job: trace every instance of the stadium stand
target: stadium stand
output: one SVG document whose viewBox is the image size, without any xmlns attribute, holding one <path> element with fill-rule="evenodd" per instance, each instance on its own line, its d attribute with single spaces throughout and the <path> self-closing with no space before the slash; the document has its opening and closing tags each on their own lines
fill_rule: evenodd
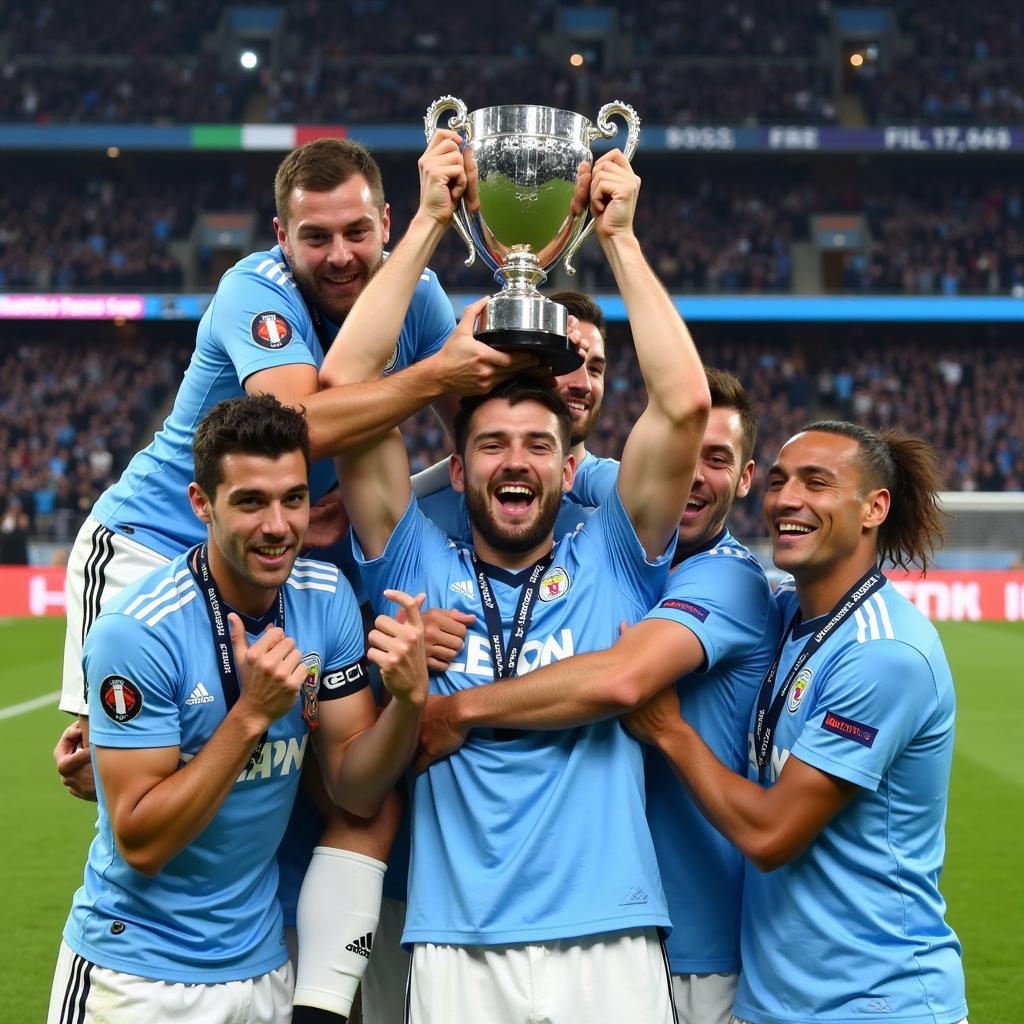
<svg viewBox="0 0 1024 1024">
<path fill-rule="evenodd" d="M 428 100 L 447 92 L 460 95 L 471 108 L 496 102 L 535 102 L 593 113 L 613 97 L 635 102 L 647 128 L 800 126 L 800 131 L 899 124 L 923 126 L 907 148 L 923 148 L 932 125 L 1012 126 L 1024 123 L 1023 19 L 1008 0 L 979 5 L 911 0 L 859 4 L 853 29 L 844 7 L 783 0 L 637 0 L 628 10 L 546 0 L 515 12 L 501 7 L 447 10 L 442 24 L 431 4 L 366 0 L 340 6 L 321 0 L 217 8 L 192 0 L 84 6 L 71 0 L 13 0 L 0 11 L 0 123 L 49 126 L 373 124 L 416 129 Z M 677 294 L 1024 296 L 1024 195 L 1017 159 L 839 153 L 767 154 L 764 142 L 754 154 L 639 149 L 636 163 L 645 185 L 636 226 L 663 281 Z M 240 252 L 217 248 L 208 216 L 247 217 L 247 247 L 271 245 L 271 179 L 281 152 L 197 152 L 50 153 L 17 144 L 6 155 L 0 194 L 0 292 L 207 292 Z M 943 450 L 948 487 L 967 491 L 1022 489 L 1022 360 L 983 324 L 938 346 L 884 324 L 884 340 L 830 334 L 827 344 L 730 336 L 720 325 L 704 348 L 708 361 L 735 370 L 751 386 L 762 408 L 761 461 L 808 416 L 836 413 L 876 426 L 900 422 L 934 440 Z M 173 344 L 151 324 L 135 325 L 132 345 L 112 344 L 109 330 L 14 331 L 0 353 L 5 388 L 0 412 L 2 533 L 61 538 L 145 436 L 148 415 L 170 396 L 195 329 L 191 322 L 177 326 Z M 614 456 L 640 400 L 628 337 L 613 323 L 614 352 L 604 416 L 593 449 Z M 412 152 L 379 148 L 397 240 L 415 205 L 416 177 Z M 494 289 L 481 265 L 465 268 L 463 244 L 450 232 L 431 263 L 449 291 L 475 295 Z M 613 284 L 597 246 L 590 243 L 578 256 L 579 276 L 549 281 L 601 293 Z M 445 440 L 434 420 L 421 416 L 410 435 L 418 468 L 445 454 Z M 848 228 L 849 241 L 829 252 L 819 220 L 839 217 Z M 739 533 L 759 533 L 758 494 L 738 509 Z M 246 71 L 237 60 L 243 42 L 259 53 L 260 67 Z M 1008 148 L 1001 136 L 965 148 Z"/>
<path fill-rule="evenodd" d="M 116 479 L 139 445 L 148 442 L 147 429 L 178 383 L 190 353 L 188 344 L 165 346 L 129 331 L 124 343 L 113 346 L 108 340 L 70 344 L 67 332 L 58 340 L 28 340 L 0 349 L 0 378 L 5 382 L 0 401 L 0 518 L 23 516 L 26 529 L 37 538 L 60 542 L 71 540 L 99 494 Z"/>
</svg>

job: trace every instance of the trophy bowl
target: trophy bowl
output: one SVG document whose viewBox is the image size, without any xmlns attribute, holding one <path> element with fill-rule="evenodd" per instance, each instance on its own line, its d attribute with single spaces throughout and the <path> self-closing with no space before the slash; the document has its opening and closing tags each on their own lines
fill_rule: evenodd
<svg viewBox="0 0 1024 1024">
<path fill-rule="evenodd" d="M 497 348 L 530 351 L 549 363 L 557 375 L 573 372 L 583 361 L 567 334 L 567 311 L 536 290 L 547 279 L 547 270 L 563 257 L 567 274 L 575 274 L 571 260 L 595 226 L 589 216 L 589 175 L 582 175 L 583 167 L 592 165 L 591 143 L 598 138 L 614 138 L 619 128 L 608 119 L 617 113 L 627 122 L 628 132 L 624 153 L 629 160 L 637 148 L 640 120 L 631 106 L 617 101 L 602 106 L 595 124 L 578 113 L 536 105 L 510 105 L 482 108 L 469 113 L 463 101 L 444 95 L 429 106 L 424 123 L 427 139 L 434 137 L 442 114 L 452 111 L 447 127 L 463 135 L 468 187 L 452 222 L 468 248 L 467 267 L 480 255 L 502 288 L 489 300 L 476 325 L 475 337 Z"/>
</svg>

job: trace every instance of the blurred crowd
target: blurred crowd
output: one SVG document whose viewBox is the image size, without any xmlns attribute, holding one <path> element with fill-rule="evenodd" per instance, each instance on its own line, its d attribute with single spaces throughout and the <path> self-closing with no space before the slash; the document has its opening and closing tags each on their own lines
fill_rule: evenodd
<svg viewBox="0 0 1024 1024">
<path fill-rule="evenodd" d="M 550 45 L 575 5 L 548 0 L 518 8 L 492 6 L 439 9 L 423 0 L 364 0 L 340 5 L 322 0 L 297 0 L 282 7 L 258 1 L 245 9 L 266 7 L 281 26 L 264 48 L 262 67 L 248 71 L 240 66 L 229 11 L 193 0 L 146 0 L 137 4 L 82 5 L 68 0 L 10 0 L 0 16 L 0 120 L 39 122 L 216 122 L 329 123 L 417 121 L 431 96 L 454 92 L 472 107 L 513 100 L 584 109 L 614 97 L 643 97 L 645 118 L 655 123 L 836 123 L 839 89 L 858 91 L 870 122 L 1020 122 L 1024 116 L 1024 70 L 1019 59 L 1024 27 L 1017 5 L 1003 0 L 977 5 L 891 0 L 896 29 L 886 56 L 843 84 L 836 80 L 832 0 L 641 0 L 618 12 L 607 34 L 582 31 L 583 67 L 570 67 L 562 46 Z M 600 17 L 603 10 L 580 4 L 582 17 Z"/>
<path fill-rule="evenodd" d="M 1024 490 L 1024 353 L 1001 346 L 923 345 L 881 335 L 867 347 L 849 340 L 807 350 L 749 341 L 700 341 L 705 363 L 735 371 L 756 400 L 761 417 L 756 457 L 760 471 L 749 499 L 736 505 L 732 527 L 742 537 L 762 537 L 761 509 L 765 472 L 782 443 L 812 418 L 845 417 L 875 429 L 900 425 L 934 443 L 941 453 L 946 489 L 973 491 Z M 170 348 L 146 341 L 123 345 L 23 343 L 0 356 L 0 374 L 6 385 L 0 403 L 0 534 L 18 533 L 61 542 L 71 539 L 98 495 L 117 478 L 133 452 L 147 443 L 182 374 L 190 347 L 183 343 Z M 610 330 L 604 407 L 588 446 L 595 454 L 618 457 L 630 428 L 647 400 L 626 328 L 614 323 Z M 414 472 L 446 457 L 450 449 L 437 419 L 427 410 L 408 423 L 404 432 Z"/>
<path fill-rule="evenodd" d="M 814 213 L 860 213 L 866 226 L 866 245 L 845 255 L 840 279 L 831 289 L 853 294 L 1021 294 L 1024 290 L 1024 185 L 994 180 L 968 180 L 946 176 L 855 188 L 821 187 L 804 181 L 746 177 L 678 179 L 668 159 L 643 165 L 644 199 L 637 211 L 637 231 L 657 272 L 670 290 L 686 293 L 787 293 L 793 289 L 793 244 L 809 240 Z M 167 169 L 157 163 L 127 175 L 101 164 L 69 181 L 56 164 L 48 177 L 31 168 L 11 172 L 0 190 L 0 288 L 31 291 L 179 289 L 187 282 L 183 262 L 194 254 L 186 243 L 201 212 L 254 213 L 256 226 L 253 248 L 272 245 L 270 173 L 227 160 L 214 169 L 200 164 Z M 453 231 L 444 240 L 431 264 L 450 290 L 485 291 L 491 286 L 482 266 L 464 267 L 465 250 Z M 396 242 L 415 209 L 417 183 L 412 158 L 383 160 Z M 598 246 L 591 242 L 579 252 L 577 285 L 592 292 L 613 289 L 613 281 Z M 209 289 L 217 282 L 204 272 L 211 255 L 199 247 L 192 286 Z"/>
<path fill-rule="evenodd" d="M 0 533 L 26 532 L 45 540 L 67 541 L 72 538 L 100 493 L 115 481 L 137 447 L 147 443 L 156 424 L 150 418 L 158 414 L 177 386 L 189 355 L 188 345 L 169 350 L 150 343 L 136 341 L 119 347 L 85 342 L 75 348 L 64 343 L 15 343 L 0 350 L 0 378 L 5 382 L 0 397 Z"/>
<path fill-rule="evenodd" d="M 35 182 L 29 187 L 0 189 L 0 289 L 43 291 L 92 290 L 121 290 L 129 288 L 177 289 L 183 284 L 183 271 L 170 243 L 191 229 L 193 214 L 189 198 L 164 191 L 149 183 L 139 187 L 105 178 L 69 178 L 62 182 Z"/>
</svg>

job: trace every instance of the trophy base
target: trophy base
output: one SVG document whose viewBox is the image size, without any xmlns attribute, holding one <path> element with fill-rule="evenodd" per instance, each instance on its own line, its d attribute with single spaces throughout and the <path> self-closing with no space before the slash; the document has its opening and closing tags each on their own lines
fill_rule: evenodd
<svg viewBox="0 0 1024 1024">
<path fill-rule="evenodd" d="M 556 376 L 572 373 L 582 365 L 583 359 L 567 335 L 568 312 L 566 308 L 538 294 L 531 296 L 509 296 L 500 294 L 492 297 L 478 319 L 474 336 L 479 340 L 495 348 L 507 351 L 520 351 L 535 355 L 550 366 Z"/>
</svg>

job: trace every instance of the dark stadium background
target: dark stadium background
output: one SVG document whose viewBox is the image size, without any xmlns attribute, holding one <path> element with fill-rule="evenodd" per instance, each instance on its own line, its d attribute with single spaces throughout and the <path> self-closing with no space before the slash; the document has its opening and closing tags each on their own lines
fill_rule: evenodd
<svg viewBox="0 0 1024 1024">
<path fill-rule="evenodd" d="M 63 554 L 91 503 L 160 425 L 192 349 L 196 323 L 221 273 L 244 253 L 270 245 L 273 169 L 292 145 L 324 133 L 365 140 L 382 164 L 396 242 L 415 207 L 423 111 L 434 98 L 450 92 L 474 107 L 523 101 L 570 108 L 592 118 L 608 99 L 629 101 L 644 119 L 635 167 L 644 180 L 636 232 L 686 317 L 707 362 L 737 371 L 762 408 L 761 468 L 799 424 L 820 416 L 845 416 L 874 427 L 902 423 L 940 448 L 954 523 L 937 575 L 905 583 L 921 607 L 938 619 L 1010 619 L 962 626 L 960 777 L 951 817 L 952 921 L 965 935 L 973 1021 L 1024 1017 L 1008 982 L 1022 950 L 1001 910 L 1020 894 L 1020 857 L 980 845 L 988 819 L 966 819 L 967 809 L 1020 822 L 1023 779 L 1007 730 L 1020 719 L 1019 672 L 1024 595 L 1024 20 L 1020 3 L 901 0 L 846 6 L 826 0 L 640 0 L 625 6 L 542 2 L 519 6 L 312 0 L 239 6 L 187 0 L 133 3 L 5 0 L 0 12 L 0 561 L 19 567 L 2 570 L 0 616 L 55 615 L 0 635 L 35 638 L 26 654 L 10 640 L 4 707 L 57 688 Z M 550 286 L 580 287 L 598 295 L 611 317 L 606 406 L 591 448 L 614 456 L 644 399 L 629 336 L 597 244 L 583 251 L 577 279 L 553 271 Z M 59 725 L 52 707 L 4 726 L 38 720 L 23 792 L 58 815 L 71 814 L 45 762 Z M 462 243 L 450 232 L 432 264 L 457 306 L 495 288 L 482 267 L 464 268 Z M 46 986 L 56 934 L 81 857 L 80 829 L 38 938 L 29 967 Z M 417 469 L 446 454 L 441 430 L 424 414 L 405 431 Z M 758 486 L 734 517 L 735 532 L 755 543 L 761 535 Z M 50 835 L 31 885 L 47 884 L 55 839 Z M 23 880 L 24 861 L 16 857 L 4 873 Z"/>
</svg>

